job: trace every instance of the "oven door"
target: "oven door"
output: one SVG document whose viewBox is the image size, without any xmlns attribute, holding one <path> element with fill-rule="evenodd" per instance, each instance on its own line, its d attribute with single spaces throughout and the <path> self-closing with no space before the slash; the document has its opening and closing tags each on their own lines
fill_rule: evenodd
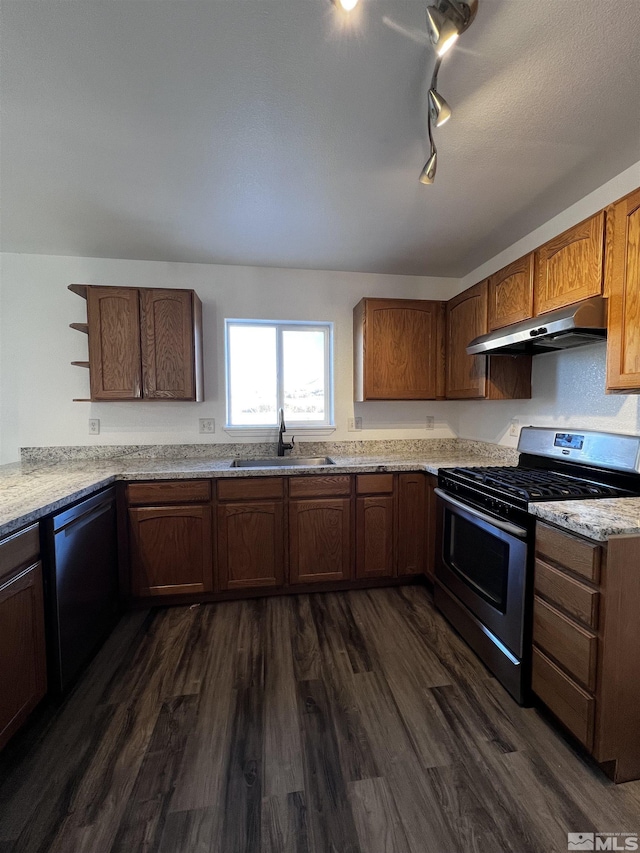
<svg viewBox="0 0 640 853">
<path fill-rule="evenodd" d="M 435 570 L 436 579 L 458 598 L 479 621 L 483 624 L 520 660 L 523 656 L 523 631 L 525 611 L 527 557 L 527 529 L 493 517 L 450 496 L 438 488 L 436 492 L 442 525 Z"/>
</svg>

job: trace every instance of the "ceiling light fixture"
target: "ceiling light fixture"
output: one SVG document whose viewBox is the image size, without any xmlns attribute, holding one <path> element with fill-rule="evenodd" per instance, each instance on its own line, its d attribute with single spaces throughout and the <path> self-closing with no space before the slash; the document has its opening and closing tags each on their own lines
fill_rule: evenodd
<svg viewBox="0 0 640 853">
<path fill-rule="evenodd" d="M 353 10 L 359 1 L 360 0 L 333 0 L 334 4 L 340 9 L 345 12 L 349 12 Z"/>
<path fill-rule="evenodd" d="M 445 99 L 433 88 L 431 88 L 428 95 L 429 105 L 429 115 L 431 120 L 435 127 L 439 127 L 445 124 L 450 118 L 452 113 L 451 109 Z"/>
<path fill-rule="evenodd" d="M 442 57 L 453 45 L 457 39 L 468 27 L 476 16 L 478 0 L 468 0 L 464 2 L 460 0 L 437 0 L 437 4 L 427 7 L 427 25 L 429 36 L 438 57 Z"/>
<path fill-rule="evenodd" d="M 428 95 L 428 132 L 430 144 L 430 156 L 419 177 L 420 182 L 427 185 L 434 183 L 437 163 L 437 153 L 432 134 L 432 126 L 441 127 L 451 116 L 452 112 L 450 106 L 437 90 L 437 80 L 442 58 L 461 34 L 469 27 L 477 13 L 478 0 L 438 0 L 435 4 L 427 7 L 426 13 L 428 34 L 437 54 Z"/>
</svg>

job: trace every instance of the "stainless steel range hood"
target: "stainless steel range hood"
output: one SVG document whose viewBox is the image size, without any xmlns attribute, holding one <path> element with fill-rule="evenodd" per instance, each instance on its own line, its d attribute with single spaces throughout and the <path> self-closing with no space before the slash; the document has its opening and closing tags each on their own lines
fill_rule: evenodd
<svg viewBox="0 0 640 853">
<path fill-rule="evenodd" d="M 466 348 L 467 354 L 496 354 L 501 355 L 536 354 L 581 346 L 604 340 L 607 333 L 607 320 L 606 299 L 602 297 L 595 297 L 579 303 L 541 315 L 535 318 L 505 327 L 474 339 Z"/>
</svg>

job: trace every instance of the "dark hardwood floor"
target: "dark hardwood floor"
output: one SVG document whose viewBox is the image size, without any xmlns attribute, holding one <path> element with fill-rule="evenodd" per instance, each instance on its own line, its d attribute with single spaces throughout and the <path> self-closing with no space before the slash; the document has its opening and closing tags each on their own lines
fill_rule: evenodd
<svg viewBox="0 0 640 853">
<path fill-rule="evenodd" d="M 640 832 L 640 781 L 616 786 L 568 745 L 536 710 L 519 708 L 434 610 L 427 589 L 417 586 L 342 593 L 268 598 L 127 614 L 65 704 L 33 725 L 0 759 L 0 853 L 107 853 L 111 851 L 174 853 L 429 853 L 566 853 L 568 832 Z"/>
</svg>

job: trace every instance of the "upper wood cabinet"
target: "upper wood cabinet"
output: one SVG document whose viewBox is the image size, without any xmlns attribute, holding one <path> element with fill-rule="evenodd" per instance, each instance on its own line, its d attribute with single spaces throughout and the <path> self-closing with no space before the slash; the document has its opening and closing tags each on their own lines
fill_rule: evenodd
<svg viewBox="0 0 640 853">
<path fill-rule="evenodd" d="M 354 397 L 355 401 L 376 400 L 414 400 L 435 399 L 443 396 L 444 334 L 444 303 L 439 301 L 363 298 L 354 309 Z"/>
<path fill-rule="evenodd" d="M 129 288 L 71 285 L 70 289 L 87 298 L 87 324 L 72 324 L 73 328 L 87 332 L 89 337 L 89 361 L 75 363 L 89 368 L 92 401 L 155 399 L 199 401 L 203 400 L 201 302 L 192 290 Z"/>
<path fill-rule="evenodd" d="M 487 333 L 488 282 L 484 280 L 448 301 L 446 318 L 447 326 L 447 354 L 446 395 L 448 399 L 469 398 L 481 398 L 485 397 L 486 375 L 486 355 L 468 355 L 465 348 L 475 337 Z"/>
<path fill-rule="evenodd" d="M 534 252 L 522 257 L 491 276 L 488 281 L 488 300 L 489 332 L 533 317 L 534 301 Z"/>
<path fill-rule="evenodd" d="M 536 316 L 543 313 L 601 294 L 603 285 L 604 225 L 605 215 L 602 211 L 546 243 L 537 250 L 536 276 L 534 298 L 534 308 Z"/>
<path fill-rule="evenodd" d="M 619 201 L 609 209 L 607 216 L 607 235 L 606 280 L 608 285 L 609 305 L 607 359 L 607 392 L 640 392 L 640 188 Z"/>
<path fill-rule="evenodd" d="M 488 324 L 488 279 L 459 294 L 447 302 L 446 399 L 523 399 L 531 397 L 531 356 L 503 356 L 467 355 L 466 346 L 475 338 L 486 333 Z"/>
</svg>

